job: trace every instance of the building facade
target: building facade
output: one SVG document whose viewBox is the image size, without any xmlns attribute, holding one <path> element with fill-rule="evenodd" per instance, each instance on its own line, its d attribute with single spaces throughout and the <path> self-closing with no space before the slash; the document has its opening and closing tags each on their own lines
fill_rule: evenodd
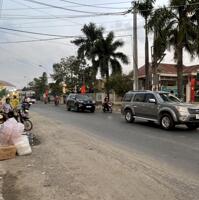
<svg viewBox="0 0 199 200">
<path fill-rule="evenodd" d="M 150 77 L 151 89 L 166 91 L 170 92 L 172 90 L 177 96 L 177 68 L 175 64 L 168 64 L 160 63 L 156 71 L 156 75 L 152 74 L 151 65 L 149 70 L 150 74 Z M 184 100 L 187 102 L 199 102 L 199 75 L 199 65 L 194 65 L 192 66 L 184 66 L 183 69 L 183 88 Z M 139 88 L 140 90 L 144 89 L 145 81 L 145 66 L 143 66 L 138 69 Z M 156 77 L 154 79 L 153 77 L 153 81 L 156 83 L 152 83 L 152 75 Z"/>
</svg>

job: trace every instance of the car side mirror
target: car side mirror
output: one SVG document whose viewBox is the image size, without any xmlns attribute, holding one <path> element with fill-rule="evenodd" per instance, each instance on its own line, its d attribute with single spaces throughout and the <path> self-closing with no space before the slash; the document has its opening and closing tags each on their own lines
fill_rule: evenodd
<svg viewBox="0 0 199 200">
<path fill-rule="evenodd" d="M 150 103 L 154 103 L 155 105 L 156 101 L 155 99 L 149 99 L 148 102 Z"/>
</svg>

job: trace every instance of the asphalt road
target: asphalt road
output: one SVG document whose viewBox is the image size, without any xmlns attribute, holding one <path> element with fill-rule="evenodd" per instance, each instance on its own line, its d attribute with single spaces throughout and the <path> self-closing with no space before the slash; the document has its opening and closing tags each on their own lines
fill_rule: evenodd
<svg viewBox="0 0 199 200">
<path fill-rule="evenodd" d="M 80 113 L 68 111 L 62 106 L 55 107 L 53 104 L 45 104 L 39 103 L 32 106 L 30 109 L 53 120 L 64 122 L 64 123 L 73 125 L 100 138 L 100 139 L 107 140 L 130 152 L 140 153 L 147 156 L 153 160 L 157 160 L 163 165 L 172 167 L 187 175 L 191 176 L 199 180 L 199 129 L 196 131 L 190 131 L 186 129 L 186 127 L 181 126 L 172 131 L 163 131 L 158 125 L 140 121 L 130 124 L 126 123 L 123 117 L 118 113 L 103 113 L 100 111 L 93 113 Z"/>
</svg>

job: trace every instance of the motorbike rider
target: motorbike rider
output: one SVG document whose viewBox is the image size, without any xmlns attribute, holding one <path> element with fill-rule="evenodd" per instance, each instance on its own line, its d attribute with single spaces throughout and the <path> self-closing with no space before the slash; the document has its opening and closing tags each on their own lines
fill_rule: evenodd
<svg viewBox="0 0 199 200">
<path fill-rule="evenodd" d="M 16 95 L 14 95 L 12 100 L 11 101 L 11 105 L 14 110 L 17 109 L 19 105 L 19 101 Z"/>
<path fill-rule="evenodd" d="M 107 95 L 104 99 L 103 105 L 104 109 L 109 110 L 109 104 L 108 106 L 109 100 L 108 96 Z"/>
<path fill-rule="evenodd" d="M 57 105 L 59 104 L 59 96 L 57 95 L 55 95 L 54 100 L 54 104 Z"/>
</svg>

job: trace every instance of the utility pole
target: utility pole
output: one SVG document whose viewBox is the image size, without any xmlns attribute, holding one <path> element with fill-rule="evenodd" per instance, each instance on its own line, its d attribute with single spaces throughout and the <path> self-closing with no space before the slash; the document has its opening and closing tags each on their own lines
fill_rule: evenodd
<svg viewBox="0 0 199 200">
<path fill-rule="evenodd" d="M 137 51 L 138 53 L 137 46 L 137 12 L 136 3 L 132 1 L 133 15 L 133 73 L 134 71 L 133 75 L 134 77 L 133 88 L 134 90 L 138 90 L 138 55 Z"/>
</svg>

